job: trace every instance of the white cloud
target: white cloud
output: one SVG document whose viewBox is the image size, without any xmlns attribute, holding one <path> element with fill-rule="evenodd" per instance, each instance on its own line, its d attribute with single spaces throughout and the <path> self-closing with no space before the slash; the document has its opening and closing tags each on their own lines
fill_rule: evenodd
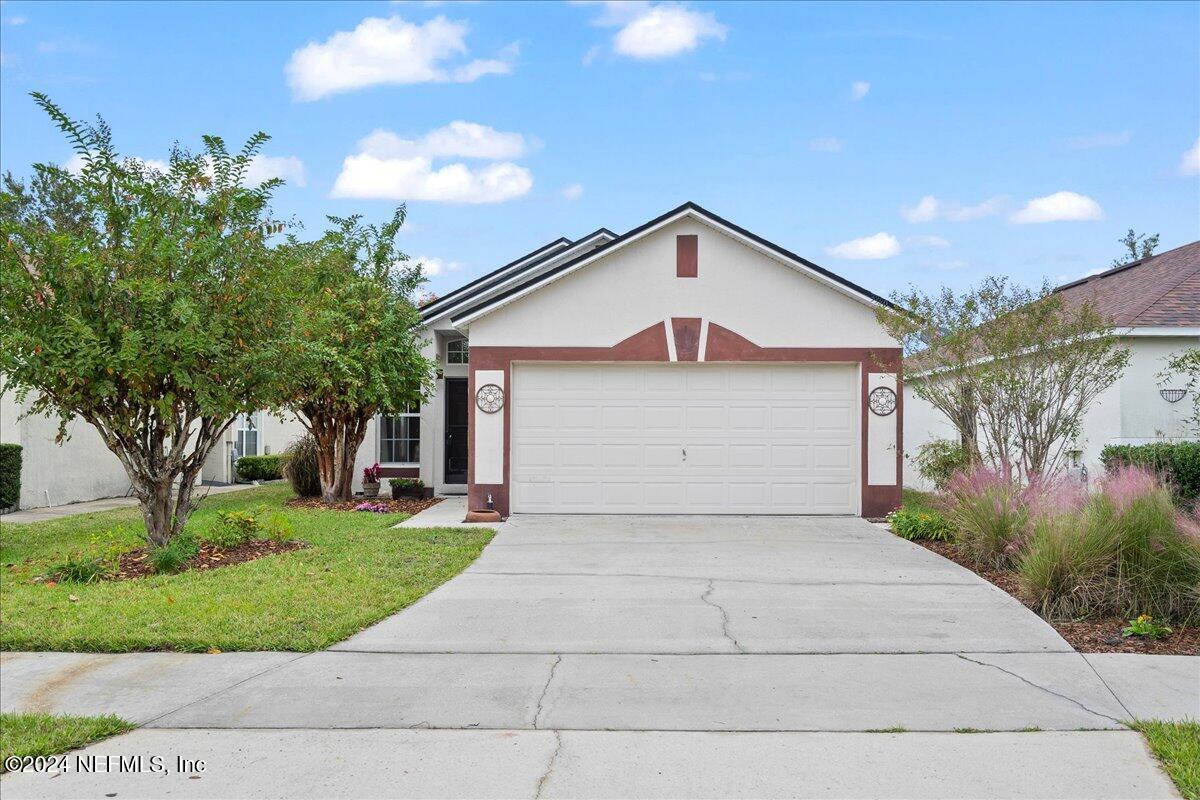
<svg viewBox="0 0 1200 800">
<path fill-rule="evenodd" d="M 1003 196 L 992 197 L 974 205 L 965 206 L 954 203 L 946 203 L 931 195 L 925 195 L 913 206 L 901 207 L 900 212 L 902 218 L 911 223 L 929 222 L 939 219 L 956 222 L 972 221 L 999 213 L 1007 198 Z"/>
<path fill-rule="evenodd" d="M 495 58 L 452 64 L 456 60 L 466 56 L 468 52 L 465 40 L 469 25 L 440 16 L 421 24 L 410 23 L 397 16 L 387 18 L 371 17 L 365 19 L 352 31 L 338 31 L 322 43 L 312 42 L 295 51 L 285 69 L 294 97 L 299 100 L 315 100 L 329 95 L 381 84 L 413 84 L 431 82 L 471 82 L 485 75 L 510 73 L 517 53 L 517 45 L 509 45 Z"/>
<path fill-rule="evenodd" d="M 493 158 L 492 152 L 512 152 L 512 140 L 439 135 L 453 128 L 452 124 L 416 140 L 404 140 L 386 131 L 376 131 L 359 141 L 359 152 L 346 158 L 331 193 L 335 198 L 406 200 L 472 204 L 505 202 L 524 195 L 533 187 L 530 170 L 508 161 L 500 161 L 476 168 L 460 163 L 453 163 L 434 168 L 433 158 L 451 156 Z M 484 126 L 472 126 L 496 134 L 493 130 Z M 496 142 L 509 142 L 503 147 Z"/>
<path fill-rule="evenodd" d="M 1200 137 L 1198 137 L 1194 145 L 1182 155 L 1179 168 L 1181 173 L 1186 176 L 1200 174 Z"/>
<path fill-rule="evenodd" d="M 564 187 L 561 191 L 561 195 L 565 200 L 572 201 L 579 199 L 584 194 L 584 187 L 580 183 L 575 183 Z"/>
<path fill-rule="evenodd" d="M 810 140 L 809 145 L 809 149 L 815 152 L 838 153 L 842 152 L 843 148 L 842 141 L 834 137 L 820 137 Z"/>
<path fill-rule="evenodd" d="M 874 235 L 852 240 L 826 248 L 826 253 L 831 256 L 839 258 L 857 260 L 878 260 L 893 257 L 901 252 L 900 244 L 894 236 L 885 232 L 881 232 Z"/>
<path fill-rule="evenodd" d="M 1078 221 L 1097 220 L 1103 218 L 1103 210 L 1095 200 L 1071 191 L 1060 191 L 1049 195 L 1029 200 L 1024 207 L 1010 216 L 1010 221 L 1017 224 L 1043 223 L 1058 221 Z"/>
<path fill-rule="evenodd" d="M 942 237 L 934 235 L 917 235 L 908 237 L 908 241 L 915 246 L 933 248 L 945 248 L 950 246 L 950 242 L 946 239 Z"/>
<path fill-rule="evenodd" d="M 495 160 L 518 158 L 527 152 L 528 147 L 525 137 L 520 133 L 498 131 L 488 126 L 460 120 L 456 120 L 415 140 L 404 139 L 389 131 L 377 129 L 359 142 L 360 149 L 384 158 L 410 158 L 416 156 L 427 156 L 433 158 L 462 157 Z"/>
<path fill-rule="evenodd" d="M 581 60 L 582 64 L 585 66 L 591 65 L 594 61 L 601 53 L 603 49 L 600 45 L 594 45 L 586 51 Z"/>
<path fill-rule="evenodd" d="M 1130 130 L 1118 132 L 1104 132 L 1069 138 L 1066 144 L 1072 149 L 1090 149 L 1123 146 L 1131 140 L 1132 134 Z"/>
<path fill-rule="evenodd" d="M 450 272 L 455 272 L 459 271 L 464 267 L 461 263 L 454 261 L 447 261 L 439 258 L 426 256 L 422 256 L 416 259 L 416 262 L 420 264 L 423 274 L 428 277 L 435 277 Z"/>
<path fill-rule="evenodd" d="M 4 20 L 6 24 L 14 26 L 19 26 L 27 24 L 29 20 L 27 16 L 15 15 Z"/>
<path fill-rule="evenodd" d="M 248 165 L 245 179 L 248 186 L 254 186 L 273 178 L 281 178 L 289 185 L 302 188 L 307 185 L 306 169 L 302 161 L 297 156 L 267 156 L 259 154 L 253 157 Z"/>
<path fill-rule="evenodd" d="M 666 58 L 694 50 L 706 39 L 725 40 L 728 30 L 727 26 L 719 23 L 711 12 L 695 11 L 680 3 L 653 3 L 640 0 L 633 2 L 604 2 L 599 16 L 592 20 L 592 24 L 603 27 L 620 27 L 613 39 L 613 49 L 618 54 L 642 60 Z M 589 64 L 600 53 L 594 46 L 584 57 L 584 64 Z M 576 5 L 595 5 L 595 3 L 577 2 Z"/>
<path fill-rule="evenodd" d="M 58 165 L 62 169 L 73 174 L 77 175 L 81 174 L 84 167 L 84 159 L 80 154 L 76 153 Z M 144 159 L 137 157 L 129 157 L 129 160 L 143 164 L 145 166 L 160 172 L 167 172 L 169 169 L 169 164 L 165 161 L 154 159 Z"/>
<path fill-rule="evenodd" d="M 864 81 L 854 81 L 851 86 L 851 96 L 852 100 L 857 101 L 861 100 L 869 93 L 871 86 L 870 82 Z"/>
</svg>

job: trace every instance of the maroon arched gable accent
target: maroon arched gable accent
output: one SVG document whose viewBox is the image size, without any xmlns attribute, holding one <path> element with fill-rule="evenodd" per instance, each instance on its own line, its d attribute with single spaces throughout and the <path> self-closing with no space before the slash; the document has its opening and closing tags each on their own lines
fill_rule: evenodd
<svg viewBox="0 0 1200 800">
<path fill-rule="evenodd" d="M 672 328 L 677 360 L 683 362 L 694 362 L 698 360 L 700 337 L 702 322 L 701 318 L 672 318 Z"/>
</svg>

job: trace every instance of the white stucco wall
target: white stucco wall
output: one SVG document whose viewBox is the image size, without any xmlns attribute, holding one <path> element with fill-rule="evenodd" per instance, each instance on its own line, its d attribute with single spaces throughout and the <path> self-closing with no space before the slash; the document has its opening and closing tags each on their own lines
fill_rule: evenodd
<svg viewBox="0 0 1200 800">
<path fill-rule="evenodd" d="M 896 347 L 875 319 L 874 309 L 693 218 L 679 220 L 469 324 L 472 346 L 610 346 L 666 317 L 699 317 L 730 329 L 762 347 Z M 676 235 L 693 234 L 698 236 L 699 277 L 676 277 Z"/>
<path fill-rule="evenodd" d="M 1135 444 L 1198 438 L 1200 433 L 1188 429 L 1184 420 L 1190 413 L 1192 397 L 1188 396 L 1176 403 L 1169 403 L 1160 396 L 1159 390 L 1170 384 L 1160 384 L 1158 375 L 1165 369 L 1167 357 L 1172 353 L 1200 345 L 1200 336 L 1131 336 L 1123 339 L 1122 344 L 1130 349 L 1130 363 L 1120 379 L 1092 403 L 1084 418 L 1079 435 L 1070 449 L 1081 450 L 1081 462 L 1092 476 L 1103 470 L 1098 458 L 1107 444 Z M 936 438 L 957 439 L 957 433 L 946 417 L 915 395 L 911 386 L 905 386 L 904 444 L 906 453 L 904 468 L 904 485 L 915 488 L 930 489 L 920 478 L 911 460 L 920 445 Z"/>
<path fill-rule="evenodd" d="M 258 415 L 257 419 L 259 427 L 258 448 L 258 455 L 271 455 L 280 454 L 295 440 L 305 435 L 306 430 L 298 419 L 288 411 L 279 416 L 263 410 Z M 227 483 L 234 482 L 236 478 L 231 465 L 231 459 L 236 439 L 236 428 L 231 425 L 225 432 L 221 440 L 213 449 L 205 461 L 202 478 L 206 482 Z"/>
<path fill-rule="evenodd" d="M 899 478 L 896 467 L 897 433 L 896 411 L 886 417 L 867 411 L 867 484 L 875 486 L 895 486 Z M 870 372 L 867 377 L 867 396 L 875 389 L 881 387 L 897 391 L 897 374 Z M 868 401 L 864 397 L 862 402 Z"/>
<path fill-rule="evenodd" d="M 0 442 L 22 445 L 22 459 L 20 508 L 34 508 L 125 495 L 131 487 L 128 478 L 119 460 L 110 452 L 93 426 L 85 421 L 76 419 L 67 425 L 70 438 L 60 445 L 55 443 L 58 427 L 58 420 L 39 416 L 20 418 L 29 405 L 17 402 L 13 392 L 6 392 L 0 399 Z"/>
</svg>

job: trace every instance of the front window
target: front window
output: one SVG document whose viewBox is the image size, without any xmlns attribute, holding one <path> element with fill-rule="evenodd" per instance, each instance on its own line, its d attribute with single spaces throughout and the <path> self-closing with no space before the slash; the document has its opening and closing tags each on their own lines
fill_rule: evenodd
<svg viewBox="0 0 1200 800">
<path fill-rule="evenodd" d="M 418 406 L 414 406 L 402 412 L 382 415 L 380 419 L 379 462 L 386 464 L 415 464 L 419 462 L 420 419 Z"/>
<path fill-rule="evenodd" d="M 242 414 L 237 417 L 235 424 L 235 453 L 237 457 L 258 455 L 258 413 Z"/>
<path fill-rule="evenodd" d="M 468 364 L 469 358 L 469 345 L 466 339 L 451 340 L 447 345 L 447 363 L 463 365 Z"/>
</svg>

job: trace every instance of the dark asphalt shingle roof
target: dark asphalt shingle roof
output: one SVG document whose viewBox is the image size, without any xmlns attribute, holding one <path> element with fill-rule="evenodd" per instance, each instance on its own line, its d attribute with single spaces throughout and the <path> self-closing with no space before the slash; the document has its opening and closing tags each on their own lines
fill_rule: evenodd
<svg viewBox="0 0 1200 800">
<path fill-rule="evenodd" d="M 1123 265 L 1056 288 L 1070 303 L 1090 301 L 1099 312 L 1111 318 L 1113 324 L 1119 327 L 1152 326 L 1181 326 L 1200 325 L 1200 240 L 1131 264 Z"/>
</svg>

